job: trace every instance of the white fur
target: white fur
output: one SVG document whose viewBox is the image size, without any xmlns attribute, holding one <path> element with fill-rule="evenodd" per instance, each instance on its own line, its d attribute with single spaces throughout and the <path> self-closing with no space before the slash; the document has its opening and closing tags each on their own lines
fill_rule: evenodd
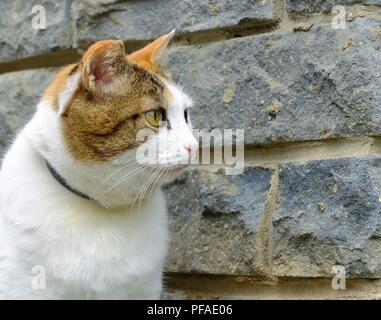
<svg viewBox="0 0 381 320">
<path fill-rule="evenodd" d="M 80 83 L 81 78 L 79 73 L 75 73 L 75 74 L 69 77 L 67 81 L 67 85 L 65 86 L 63 91 L 59 97 L 59 102 L 58 100 L 59 105 L 58 116 L 61 116 L 66 111 L 66 107 L 68 106 L 71 99 L 74 91 L 77 90 L 78 87 Z"/>
<path fill-rule="evenodd" d="M 162 271 L 168 244 L 167 215 L 164 197 L 157 186 L 168 179 L 157 176 L 157 182 L 152 193 L 147 192 L 141 199 L 136 197 L 152 171 L 140 167 L 135 161 L 136 151 L 132 150 L 107 163 L 101 164 L 88 164 L 75 160 L 67 149 L 60 128 L 60 118 L 46 102 L 41 102 L 34 117 L 22 131 L 3 160 L 0 176 L 0 298 L 59 299 L 103 298 L 108 299 L 144 299 L 159 298 L 162 287 Z M 165 153 L 183 159 L 187 154 L 184 145 L 191 144 L 198 146 L 183 118 L 184 109 L 191 102 L 176 86 L 170 86 L 174 99 L 168 111 L 168 117 L 173 127 L 167 136 L 176 141 Z M 95 200 L 83 199 L 63 188 L 48 172 L 44 158 L 48 161 L 71 186 L 87 194 Z M 46 272 L 46 289 L 34 289 L 31 281 L 40 275 L 32 273 L 34 266 L 42 266 Z M 60 99 L 70 101 L 69 86 Z M 166 167 L 173 165 L 171 158 L 167 158 Z M 161 132 L 149 140 L 160 139 Z M 135 199 L 136 205 L 130 208 Z"/>
</svg>

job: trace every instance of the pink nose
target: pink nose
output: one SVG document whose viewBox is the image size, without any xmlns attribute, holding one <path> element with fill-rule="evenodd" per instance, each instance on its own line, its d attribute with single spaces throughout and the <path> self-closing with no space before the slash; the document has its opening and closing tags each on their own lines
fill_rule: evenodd
<svg viewBox="0 0 381 320">
<path fill-rule="evenodd" d="M 196 150 L 197 146 L 193 144 L 187 144 L 189 145 L 185 145 L 184 147 L 188 152 L 190 154 L 194 153 Z"/>
</svg>

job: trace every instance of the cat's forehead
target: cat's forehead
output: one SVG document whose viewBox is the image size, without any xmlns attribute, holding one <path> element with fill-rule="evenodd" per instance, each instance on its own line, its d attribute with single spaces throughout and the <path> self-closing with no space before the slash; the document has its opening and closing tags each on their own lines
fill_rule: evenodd
<svg viewBox="0 0 381 320">
<path fill-rule="evenodd" d="M 123 96 L 127 99 L 131 99 L 133 97 L 140 99 L 142 98 L 147 100 L 152 99 L 158 101 L 165 102 L 166 98 L 165 92 L 167 91 L 165 82 L 162 77 L 156 74 L 142 68 L 134 64 L 132 73 L 131 71 L 123 77 L 121 79 L 120 87 L 120 91 L 116 92 L 116 96 Z"/>
<path fill-rule="evenodd" d="M 137 77 L 143 80 L 138 82 L 140 82 L 138 87 L 133 89 L 136 91 L 141 91 L 141 87 L 145 87 L 150 91 L 157 94 L 158 90 L 154 90 L 154 86 L 155 87 L 159 88 L 159 93 L 162 97 L 161 97 L 166 103 L 162 106 L 165 110 L 169 107 L 184 109 L 191 107 L 193 105 L 193 101 L 191 99 L 184 91 L 181 86 L 172 81 L 171 79 L 163 69 L 157 66 L 156 65 L 153 69 L 151 64 L 135 64 L 136 72 L 143 74 Z M 126 58 L 131 61 L 129 57 Z"/>
<path fill-rule="evenodd" d="M 149 105 L 149 101 L 159 102 L 161 103 L 160 107 L 164 109 L 178 109 L 183 110 L 192 106 L 194 101 L 184 92 L 183 88 L 174 82 L 163 72 L 155 73 L 140 66 L 136 66 L 136 73 L 135 77 L 137 81 L 134 81 L 134 85 L 130 87 L 128 92 L 121 92 L 127 99 L 136 94 L 141 96 L 141 100 L 146 101 Z M 145 109 L 148 107 L 143 104 L 141 107 Z"/>
<path fill-rule="evenodd" d="M 168 104 L 168 106 L 173 108 L 180 109 L 185 109 L 193 106 L 193 102 L 190 97 L 186 94 L 180 86 L 176 84 L 166 80 L 164 80 L 165 87 L 164 91 L 164 95 Z"/>
</svg>

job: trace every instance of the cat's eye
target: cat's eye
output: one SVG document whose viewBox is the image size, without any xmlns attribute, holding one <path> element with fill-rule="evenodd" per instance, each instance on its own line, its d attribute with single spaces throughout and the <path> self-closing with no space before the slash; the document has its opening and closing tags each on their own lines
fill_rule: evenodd
<svg viewBox="0 0 381 320">
<path fill-rule="evenodd" d="M 163 111 L 161 110 L 153 110 L 145 113 L 145 117 L 148 123 L 153 126 L 155 127 L 159 127 L 161 121 L 165 121 L 165 115 Z"/>
<path fill-rule="evenodd" d="M 188 111 L 186 110 L 184 110 L 184 116 L 186 123 L 188 123 L 189 115 L 188 116 Z"/>
</svg>

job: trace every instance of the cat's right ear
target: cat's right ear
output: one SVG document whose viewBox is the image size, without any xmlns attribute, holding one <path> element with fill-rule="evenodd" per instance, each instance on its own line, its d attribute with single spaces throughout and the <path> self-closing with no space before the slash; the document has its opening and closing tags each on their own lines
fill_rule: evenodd
<svg viewBox="0 0 381 320">
<path fill-rule="evenodd" d="M 112 93 L 118 91 L 118 85 L 120 85 L 118 78 L 125 73 L 125 71 L 129 63 L 126 58 L 124 45 L 122 41 L 116 40 L 104 40 L 95 43 L 89 48 L 82 58 L 80 64 L 80 70 L 82 70 L 82 79 L 84 87 L 88 90 L 94 93 Z"/>
</svg>

